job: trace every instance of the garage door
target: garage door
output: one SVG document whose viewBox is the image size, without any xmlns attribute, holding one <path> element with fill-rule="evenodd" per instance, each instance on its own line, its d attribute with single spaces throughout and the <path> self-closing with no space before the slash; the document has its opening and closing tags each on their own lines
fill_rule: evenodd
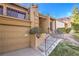
<svg viewBox="0 0 79 59">
<path fill-rule="evenodd" d="M 12 26 L 4 25 L 0 25 L 0 53 L 14 50 L 22 48 L 29 47 L 29 43 L 30 39 L 29 41 L 29 36 L 25 36 L 25 34 L 28 34 L 30 27 L 22 27 Z"/>
</svg>

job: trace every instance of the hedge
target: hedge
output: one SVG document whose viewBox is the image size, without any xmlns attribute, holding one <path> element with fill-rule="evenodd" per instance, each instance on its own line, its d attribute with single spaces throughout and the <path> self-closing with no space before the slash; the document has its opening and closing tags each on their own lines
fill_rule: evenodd
<svg viewBox="0 0 79 59">
<path fill-rule="evenodd" d="M 73 23 L 72 24 L 72 29 L 76 31 L 74 32 L 79 32 L 79 24 Z"/>
<path fill-rule="evenodd" d="M 62 28 L 58 28 L 57 30 L 62 33 L 69 33 L 71 30 L 71 28 L 66 28 L 68 29 Z"/>
</svg>

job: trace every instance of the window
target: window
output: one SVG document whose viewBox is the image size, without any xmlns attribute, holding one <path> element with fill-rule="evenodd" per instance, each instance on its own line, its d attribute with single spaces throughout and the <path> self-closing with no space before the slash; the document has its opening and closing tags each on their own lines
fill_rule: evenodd
<svg viewBox="0 0 79 59">
<path fill-rule="evenodd" d="M 3 14 L 3 8 L 4 7 L 0 6 L 0 14 Z"/>
<path fill-rule="evenodd" d="M 16 17 L 23 19 L 27 18 L 26 17 L 26 14 L 21 12 L 18 12 L 18 16 Z"/>
<path fill-rule="evenodd" d="M 26 15 L 27 14 L 22 12 L 9 8 L 7 10 L 7 15 L 10 16 L 18 18 L 25 19 Z"/>
</svg>

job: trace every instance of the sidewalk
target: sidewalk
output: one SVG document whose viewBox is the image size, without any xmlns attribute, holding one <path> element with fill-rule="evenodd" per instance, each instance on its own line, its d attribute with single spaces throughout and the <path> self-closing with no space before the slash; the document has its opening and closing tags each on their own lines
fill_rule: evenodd
<svg viewBox="0 0 79 59">
<path fill-rule="evenodd" d="M 76 44 L 78 44 L 79 46 L 79 42 L 74 39 L 72 35 L 73 34 L 59 34 L 61 35 L 56 35 L 57 37 L 64 40 L 68 40 L 73 43 Z"/>
<path fill-rule="evenodd" d="M 75 44 L 78 44 L 79 46 L 79 42 L 75 40 L 71 34 L 65 34 L 64 37 L 64 39 L 69 40 Z"/>
<path fill-rule="evenodd" d="M 32 48 L 23 48 L 25 49 L 20 49 L 15 51 L 9 52 L 6 53 L 1 55 L 2 56 L 43 56 L 40 52 Z"/>
</svg>

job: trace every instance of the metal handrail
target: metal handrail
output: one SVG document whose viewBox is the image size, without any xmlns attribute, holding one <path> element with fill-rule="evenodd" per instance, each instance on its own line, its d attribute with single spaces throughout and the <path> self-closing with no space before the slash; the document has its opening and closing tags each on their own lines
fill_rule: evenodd
<svg viewBox="0 0 79 59">
<path fill-rule="evenodd" d="M 47 52 L 49 49 L 54 43 L 55 41 L 53 43 L 53 44 L 52 43 L 48 49 L 46 49 L 46 41 L 49 36 L 48 35 L 45 39 L 45 55 L 47 55 Z"/>
<path fill-rule="evenodd" d="M 47 53 L 51 46 L 55 44 L 53 43 L 57 41 L 57 39 L 55 36 L 56 41 L 55 39 L 47 48 L 47 42 L 46 42 L 49 37 L 51 36 L 52 38 L 51 34 L 47 36 L 46 35 L 45 42 L 45 52 L 44 50 L 46 56 L 47 54 Z"/>
<path fill-rule="evenodd" d="M 45 56 L 46 54 L 46 40 L 49 36 L 48 35 L 45 39 Z"/>
<path fill-rule="evenodd" d="M 46 51 L 48 51 L 50 48 L 54 43 L 55 42 L 58 40 L 55 40 Z"/>
<path fill-rule="evenodd" d="M 57 41 L 57 37 L 56 39 L 48 48 L 47 50 L 46 47 L 46 38 L 45 41 L 45 55 L 47 55 L 47 52 L 54 43 L 55 42 Z M 48 35 L 47 39 L 49 37 Z"/>
</svg>

